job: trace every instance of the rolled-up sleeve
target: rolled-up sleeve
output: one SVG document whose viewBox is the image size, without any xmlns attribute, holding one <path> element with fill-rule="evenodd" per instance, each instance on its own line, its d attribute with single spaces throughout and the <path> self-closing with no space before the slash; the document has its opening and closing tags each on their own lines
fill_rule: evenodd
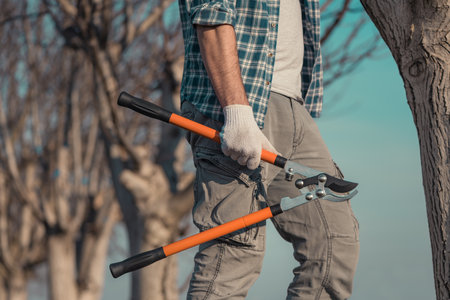
<svg viewBox="0 0 450 300">
<path fill-rule="evenodd" d="M 234 27 L 236 18 L 235 5 L 235 0 L 217 0 L 213 1 L 205 0 L 185 0 L 189 11 L 191 22 L 194 25 L 203 25 L 212 26 L 216 25 L 229 24 Z"/>
</svg>

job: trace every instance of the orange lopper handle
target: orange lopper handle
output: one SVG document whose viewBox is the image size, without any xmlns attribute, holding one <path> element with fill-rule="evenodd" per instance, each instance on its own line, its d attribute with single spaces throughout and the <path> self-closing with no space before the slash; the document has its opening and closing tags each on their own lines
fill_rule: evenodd
<svg viewBox="0 0 450 300">
<path fill-rule="evenodd" d="M 119 96 L 118 103 L 121 106 L 127 107 L 147 116 L 158 119 L 185 129 L 215 141 L 215 142 L 220 143 L 220 135 L 218 131 L 171 112 L 160 107 L 155 104 L 133 96 L 123 91 Z M 266 150 L 262 148 L 261 158 L 262 160 L 282 168 L 285 166 L 287 159 L 281 156 Z"/>
<path fill-rule="evenodd" d="M 248 227 L 252 225 L 260 222 L 269 218 L 273 217 L 273 215 L 270 206 L 255 212 L 207 230 L 178 241 L 163 247 L 164 252 L 166 256 L 172 255 L 206 242 L 220 237 L 233 232 L 240 229 Z"/>
<path fill-rule="evenodd" d="M 169 123 L 173 124 L 179 127 L 183 128 L 200 135 L 219 143 L 221 142 L 220 137 L 220 133 L 216 130 L 176 114 L 172 113 L 169 119 Z M 261 158 L 262 160 L 272 164 L 276 164 L 277 158 L 278 155 L 269 151 L 262 149 Z"/>
<path fill-rule="evenodd" d="M 114 278 L 116 278 L 126 273 L 142 268 L 167 257 L 206 242 L 233 232 L 240 229 L 248 227 L 279 214 L 283 212 L 280 205 L 274 205 L 236 219 L 218 226 L 212 228 L 165 246 L 141 253 L 132 257 L 126 259 L 120 262 L 114 263 L 110 265 L 110 270 Z"/>
</svg>

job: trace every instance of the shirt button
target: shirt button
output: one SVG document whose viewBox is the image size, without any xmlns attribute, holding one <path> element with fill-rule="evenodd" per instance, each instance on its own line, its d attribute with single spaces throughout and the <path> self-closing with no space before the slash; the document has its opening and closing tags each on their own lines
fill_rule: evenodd
<svg viewBox="0 0 450 300">
<path fill-rule="evenodd" d="M 270 82 L 268 81 L 266 81 L 266 85 L 270 85 Z"/>
<path fill-rule="evenodd" d="M 271 23 L 271 27 L 273 28 L 276 27 L 276 23 Z"/>
<path fill-rule="evenodd" d="M 268 56 L 271 57 L 273 56 L 273 53 L 269 52 Z"/>
</svg>

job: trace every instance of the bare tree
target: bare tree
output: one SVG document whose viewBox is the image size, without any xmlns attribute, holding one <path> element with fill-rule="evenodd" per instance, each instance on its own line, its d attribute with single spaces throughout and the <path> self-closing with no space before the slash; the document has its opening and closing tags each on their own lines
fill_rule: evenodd
<svg viewBox="0 0 450 300">
<path fill-rule="evenodd" d="M 17 101 L 21 94 L 20 87 L 14 77 L 21 76 L 23 72 L 19 67 L 20 57 L 16 54 L 20 53 L 20 42 L 14 37 L 17 27 L 12 24 L 8 24 L 1 27 L 0 35 L 3 46 L 0 50 L 0 80 L 3 84 L 0 95 L 0 299 L 6 299 L 23 300 L 27 298 L 27 291 L 26 287 L 28 278 L 32 275 L 33 268 L 45 259 L 45 229 L 33 212 L 34 208 L 30 203 L 21 200 L 18 196 L 17 189 L 24 196 L 28 190 L 33 190 L 37 185 L 35 173 L 37 168 L 34 158 L 34 154 L 31 148 L 24 146 L 17 149 L 15 141 L 22 142 L 24 137 L 20 132 L 25 128 L 30 129 L 25 114 L 22 114 L 24 101 L 6 103 L 2 97 L 7 96 Z M 3 3 L 3 9 L 0 13 L 0 18 L 4 19 L 15 8 L 9 3 Z M 29 106 L 27 110 L 28 115 L 35 111 L 34 107 Z M 22 153 L 20 161 L 16 160 L 16 152 Z M 13 177 L 20 177 L 20 183 L 14 181 Z M 5 113 L 5 108 L 10 113 L 8 118 Z M 14 159 L 10 160 L 11 155 Z"/>
<path fill-rule="evenodd" d="M 47 8 L 50 12 L 55 27 L 64 38 L 66 46 L 80 53 L 91 65 L 92 70 L 90 76 L 94 84 L 93 98 L 99 120 L 101 134 L 112 180 L 128 233 L 130 254 L 134 254 L 171 242 L 179 236 L 179 221 L 190 209 L 192 202 L 192 175 L 183 171 L 184 142 L 178 129 L 166 129 L 160 130 L 160 126 L 149 126 L 150 122 L 117 108 L 115 102 L 121 89 L 125 89 L 148 96 L 166 106 L 174 106 L 173 94 L 180 82 L 175 73 L 182 54 L 181 35 L 172 33 L 178 28 L 162 21 L 163 13 L 172 2 L 167 0 L 150 2 L 130 1 L 82 1 L 73 4 L 68 1 L 45 2 Z M 133 274 L 132 299 L 177 299 L 175 257 Z M 170 134 L 171 139 L 164 138 L 161 134 Z M 151 272 L 152 276 L 144 275 Z"/>
<path fill-rule="evenodd" d="M 7 82 L 7 89 L 3 85 L 0 100 L 0 160 L 2 167 L 2 184 L 6 187 L 1 196 L 1 253 L 2 285 L 7 287 L 7 299 L 25 299 L 27 274 L 30 269 L 45 258 L 48 264 L 50 292 L 52 299 L 99 299 L 102 293 L 105 260 L 110 235 L 114 224 L 118 219 L 118 211 L 105 176 L 105 163 L 101 145 L 98 141 L 98 118 L 89 111 L 89 104 L 81 86 L 89 87 L 88 82 L 80 82 L 77 76 L 84 67 L 80 56 L 70 50 L 62 50 L 58 40 L 48 32 L 48 28 L 38 13 L 35 18 L 24 18 L 28 13 L 28 3 L 18 4 L 4 1 L 4 7 L 21 22 L 8 22 L 1 25 L 2 37 L 10 38 L 0 52 L 5 58 L 0 65 L 2 82 Z M 20 239 L 16 238 L 19 229 Z M 22 39 L 13 38 L 22 35 Z"/>
<path fill-rule="evenodd" d="M 28 279 L 32 276 L 34 267 L 45 260 L 45 241 L 44 237 L 45 231 L 44 227 L 36 221 L 35 217 L 32 215 L 30 206 L 17 201 L 10 189 L 11 184 L 6 177 L 3 172 L 0 172 L 0 298 L 11 300 L 27 300 L 27 285 Z M 34 164 L 27 164 L 26 169 L 26 184 L 32 184 L 34 177 L 30 176 L 33 170 Z"/>
<path fill-rule="evenodd" d="M 31 1 L 15 5 L 10 1 L 4 3 L 1 24 L 5 37 L 9 37 L 3 52 L 13 68 L 4 68 L 2 75 L 10 88 L 2 91 L 1 152 L 2 180 L 12 184 L 10 193 L 2 195 L 2 204 L 10 208 L 9 198 L 19 197 L 25 208 L 29 207 L 38 224 L 45 229 L 49 271 L 49 289 L 52 299 L 98 299 L 101 292 L 108 235 L 115 219 L 113 198 L 104 182 L 111 178 L 119 198 L 125 222 L 128 226 L 131 252 L 135 253 L 175 240 L 180 231 L 178 222 L 190 208 L 192 201 L 192 176 L 183 171 L 184 145 L 180 131 L 153 125 L 148 121 L 116 109 L 115 101 L 120 86 L 149 95 L 166 106 L 176 110 L 173 96 L 179 84 L 182 45 L 177 25 L 162 21 L 162 14 L 171 1 L 144 4 L 134 1 L 79 1 L 75 6 L 69 1 Z M 139 290 L 139 280 L 134 280 L 133 299 L 177 298 L 176 265 L 173 257 L 155 268 L 143 290 Z M 36 168 L 30 174 L 34 184 L 28 189 L 25 184 L 23 163 L 29 151 L 33 154 L 30 160 Z M 3 273 L 6 260 L 2 262 L 2 287 L 11 285 L 7 273 Z M 126 53 L 129 45 L 138 39 L 142 41 Z M 142 9 L 151 8 L 149 15 L 141 15 Z M 154 26 L 155 35 L 146 36 Z M 105 162 L 110 166 L 106 171 L 103 167 Z M 3 250 L 12 245 L 3 243 Z M 164 138 L 161 134 L 170 135 L 171 139 Z M 24 287 L 27 277 L 21 277 Z M 2 213 L 2 223 L 7 221 Z M 24 39 L 15 38 L 24 34 Z M 16 226 L 21 222 L 16 218 Z"/>
<path fill-rule="evenodd" d="M 419 140 L 422 165 L 423 182 L 425 193 L 433 259 L 434 275 L 437 299 L 443 300 L 450 298 L 450 253 L 449 249 L 450 225 L 449 207 L 450 191 L 449 137 L 450 133 L 450 4 L 445 0 L 414 1 L 360 0 L 392 53 L 404 82 L 407 97 L 417 129 Z"/>
</svg>

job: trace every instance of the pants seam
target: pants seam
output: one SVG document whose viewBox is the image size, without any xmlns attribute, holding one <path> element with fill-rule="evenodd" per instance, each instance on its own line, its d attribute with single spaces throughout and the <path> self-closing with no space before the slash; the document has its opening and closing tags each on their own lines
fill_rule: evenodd
<svg viewBox="0 0 450 300">
<path fill-rule="evenodd" d="M 292 153 L 295 153 L 298 146 L 302 144 L 304 132 L 304 128 L 303 119 L 298 117 L 294 110 L 295 110 L 294 105 L 295 105 L 294 101 L 297 102 L 299 101 L 290 98 L 291 110 L 293 116 L 294 130 L 293 142 Z M 297 120 L 298 118 L 298 122 L 297 124 Z"/>
<path fill-rule="evenodd" d="M 319 201 L 321 200 L 317 200 L 315 201 L 314 201 L 317 209 L 322 220 L 323 221 L 326 232 L 327 238 L 327 253 L 326 266 L 326 270 L 322 280 L 321 286 L 316 296 L 316 300 L 319 300 L 324 288 L 328 285 L 329 276 L 330 272 L 331 265 L 332 251 L 332 241 L 331 239 L 329 227 L 324 213 Z"/>
<path fill-rule="evenodd" d="M 219 253 L 218 261 L 217 262 L 215 272 L 211 280 L 207 290 L 204 298 L 203 299 L 203 300 L 207 300 L 209 297 L 213 292 L 213 286 L 216 279 L 218 275 L 221 265 L 222 260 L 225 250 L 224 244 L 222 243 L 218 243 Z"/>
<path fill-rule="evenodd" d="M 295 153 L 296 148 L 299 142 L 296 138 L 296 134 L 298 129 L 297 127 L 298 127 L 296 123 L 296 117 L 294 113 L 294 110 L 293 106 L 292 99 L 289 98 L 291 111 L 294 128 L 294 133 L 292 139 L 292 153 Z"/>
</svg>

